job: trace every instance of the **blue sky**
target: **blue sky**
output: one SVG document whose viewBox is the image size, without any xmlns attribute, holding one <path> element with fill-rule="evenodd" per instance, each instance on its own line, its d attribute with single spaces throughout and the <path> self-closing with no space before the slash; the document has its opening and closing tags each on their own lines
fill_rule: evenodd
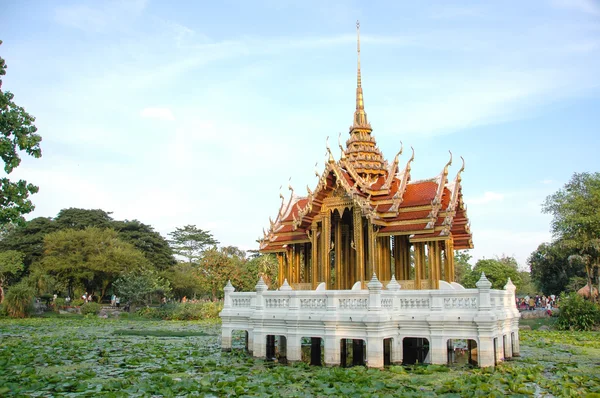
<svg viewBox="0 0 600 398">
<path fill-rule="evenodd" d="M 24 178 L 41 187 L 33 199 L 37 208 L 29 217 L 53 216 L 66 207 L 99 208 L 112 212 L 116 219 L 140 219 L 164 234 L 188 223 L 210 230 L 221 243 L 251 249 L 278 209 L 280 185 L 286 195 L 289 178 L 297 193 L 316 186 L 315 163 L 322 172 L 327 135 L 335 155 L 340 131 L 345 141 L 352 120 L 356 80 L 355 20 L 361 20 L 361 57 L 366 109 L 382 152 L 391 161 L 403 140 L 405 147 L 413 146 L 416 154 L 412 170 L 413 181 L 438 175 L 448 159 L 448 149 L 467 160 L 462 186 L 474 235 L 474 258 L 514 255 L 522 266 L 539 243 L 549 240 L 550 217 L 541 213 L 541 202 L 567 182 L 574 172 L 600 170 L 600 1 L 590 0 L 475 2 L 319 1 L 296 0 L 160 2 L 156 0 L 112 1 L 2 1 L 0 5 L 0 52 L 9 65 L 2 89 L 14 92 L 16 102 L 38 118 L 36 123 L 43 138 L 43 158 L 25 159 L 12 178 Z M 456 160 L 450 171 L 452 178 L 461 165 Z"/>
</svg>

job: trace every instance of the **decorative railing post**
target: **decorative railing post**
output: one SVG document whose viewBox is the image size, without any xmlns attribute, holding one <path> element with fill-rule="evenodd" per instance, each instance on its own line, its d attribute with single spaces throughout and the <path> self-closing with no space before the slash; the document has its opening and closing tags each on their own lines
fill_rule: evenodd
<svg viewBox="0 0 600 398">
<path fill-rule="evenodd" d="M 230 280 L 229 279 L 224 289 L 224 307 L 222 308 L 231 308 L 232 306 L 232 302 L 230 294 L 234 292 L 235 292 L 235 288 L 232 285 Z"/>
<path fill-rule="evenodd" d="M 491 310 L 491 302 L 490 291 L 492 284 L 486 277 L 483 271 L 479 280 L 476 284 L 479 291 L 479 311 L 487 311 Z"/>
<path fill-rule="evenodd" d="M 381 293 L 383 285 L 381 283 L 374 272 L 372 278 L 367 285 L 369 292 L 369 296 L 368 311 L 381 311 Z"/>
<path fill-rule="evenodd" d="M 510 278 L 508 278 L 508 280 L 505 286 L 504 287 L 505 291 L 509 293 L 509 298 L 511 303 L 510 308 L 516 307 L 516 299 L 515 297 L 516 287 L 512 282 Z"/>
<path fill-rule="evenodd" d="M 479 294 L 479 303 L 478 314 L 475 318 L 478 328 L 479 339 L 478 346 L 478 362 L 480 367 L 494 367 L 496 362 L 495 353 L 496 353 L 494 340 L 495 334 L 495 325 L 496 317 L 492 311 L 490 290 L 492 284 L 486 277 L 483 271 L 480 278 L 476 284 Z"/>
<path fill-rule="evenodd" d="M 395 311 L 399 309 L 399 298 L 397 294 L 395 294 L 395 292 L 399 291 L 401 288 L 400 284 L 396 281 L 395 274 L 392 274 L 392 277 L 390 281 L 387 285 L 386 287 L 388 291 L 393 292 L 394 292 L 393 296 L 392 297 L 392 310 L 394 310 Z"/>
<path fill-rule="evenodd" d="M 226 327 L 222 327 L 221 342 L 221 347 L 223 351 L 230 351 L 232 346 L 232 328 Z M 235 290 L 229 279 L 224 289 L 224 311 L 221 313 L 227 312 L 226 309 L 232 308 L 231 292 L 232 294 Z"/>
<path fill-rule="evenodd" d="M 267 289 L 268 291 L 268 287 L 261 276 L 256 286 L 255 287 L 256 293 L 257 291 L 256 297 L 255 308 L 256 310 L 260 310 L 264 309 L 265 306 L 263 294 Z"/>
</svg>

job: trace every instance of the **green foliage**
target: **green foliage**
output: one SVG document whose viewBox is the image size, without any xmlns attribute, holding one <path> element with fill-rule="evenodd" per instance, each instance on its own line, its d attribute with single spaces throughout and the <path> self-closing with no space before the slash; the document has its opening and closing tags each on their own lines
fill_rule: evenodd
<svg viewBox="0 0 600 398">
<path fill-rule="evenodd" d="M 182 228 L 177 228 L 168 235 L 172 238 L 169 242 L 172 248 L 174 253 L 184 257 L 191 263 L 197 262 L 208 247 L 215 246 L 219 243 L 212 235 L 209 231 L 205 231 L 196 227 L 195 225 L 187 225 Z"/>
<path fill-rule="evenodd" d="M 17 105 L 13 102 L 14 94 L 2 91 L 2 81 L 1 77 L 5 75 L 7 66 L 4 59 L 0 56 L 0 157 L 4 163 L 4 172 L 9 175 L 21 162 L 20 151 L 39 159 L 42 155 L 40 145 L 42 139 L 40 135 L 36 134 L 37 129 L 34 125 L 35 118 L 26 112 L 24 108 Z M 22 215 L 27 214 L 35 209 L 28 195 L 38 192 L 38 187 L 23 180 L 14 182 L 3 176 L 0 180 L 0 225 L 11 223 L 20 223 L 24 221 Z"/>
<path fill-rule="evenodd" d="M 522 296 L 541 293 L 544 291 L 539 291 L 538 287 L 532 279 L 530 272 L 524 271 L 519 271 L 519 275 L 521 279 L 521 282 L 517 289 L 516 293 L 518 296 Z"/>
<path fill-rule="evenodd" d="M 171 268 L 177 262 L 173 256 L 173 252 L 167 240 L 150 226 L 142 223 L 138 220 L 126 221 L 116 221 L 112 222 L 111 227 L 115 229 L 119 234 L 120 239 L 130 243 L 142 252 L 155 269 L 161 271 Z"/>
<path fill-rule="evenodd" d="M 121 241 L 118 236 L 117 232 L 111 229 L 102 229 L 95 227 L 88 227 L 82 230 L 69 229 L 57 231 L 47 235 L 44 240 L 45 246 L 44 257 L 37 266 L 39 272 L 53 275 L 63 281 L 70 287 L 69 292 L 75 284 L 83 285 L 89 293 L 97 292 L 99 298 L 103 296 L 108 288 L 115 279 L 125 271 L 133 271 L 148 268 L 148 262 L 141 252 L 128 243 Z"/>
<path fill-rule="evenodd" d="M 83 304 L 80 309 L 82 315 L 86 315 L 90 314 L 95 315 L 99 314 L 100 311 L 102 307 L 100 304 L 93 302 L 90 302 Z"/>
<path fill-rule="evenodd" d="M 65 298 L 57 297 L 53 302 L 53 307 L 54 311 L 57 311 L 66 307 L 67 304 Z"/>
<path fill-rule="evenodd" d="M 60 230 L 69 229 L 82 230 L 89 227 L 96 227 L 101 229 L 112 228 L 113 218 L 109 215 L 112 213 L 99 209 L 91 209 L 70 208 L 66 209 L 62 209 L 55 218 L 54 222 Z"/>
<path fill-rule="evenodd" d="M 44 236 L 59 229 L 58 227 L 50 218 L 38 217 L 26 222 L 22 225 L 15 228 L 6 234 L 0 242 L 0 251 L 15 250 L 24 254 L 24 268 L 27 273 L 31 264 L 39 260 L 43 256 Z"/>
<path fill-rule="evenodd" d="M 34 290 L 25 284 L 21 283 L 14 285 L 7 291 L 4 303 L 3 303 L 9 316 L 16 318 L 23 318 L 29 316 L 33 311 Z"/>
<path fill-rule="evenodd" d="M 217 319 L 219 313 L 222 309 L 222 303 L 205 302 L 197 303 L 187 303 L 175 303 L 164 305 L 160 307 L 151 308 L 150 307 L 137 313 L 142 316 L 153 319 L 174 320 L 194 320 Z"/>
<path fill-rule="evenodd" d="M 572 293 L 568 295 L 562 294 L 560 302 L 560 309 L 557 323 L 557 327 L 562 330 L 590 330 L 595 326 L 600 325 L 600 305 L 587 300 L 576 293 Z"/>
<path fill-rule="evenodd" d="M 50 319 L 1 320 L 0 331 L 3 340 L 0 355 L 0 396 L 262 396 L 307 397 L 335 396 L 342 397 L 422 397 L 426 396 L 465 397 L 539 396 L 576 397 L 600 392 L 600 375 L 597 371 L 597 353 L 600 348 L 599 334 L 590 332 L 521 331 L 521 357 L 502 364 L 494 371 L 460 367 L 428 366 L 392 366 L 384 370 L 364 368 L 313 367 L 300 363 L 283 366 L 252 358 L 242 352 L 244 342 L 235 336 L 233 340 L 234 352 L 222 354 L 218 340 L 220 325 L 212 323 L 140 320 L 104 320 L 97 318 L 63 319 L 57 317 Z"/>
<path fill-rule="evenodd" d="M 144 304 L 148 305 L 152 295 L 166 296 L 171 290 L 169 282 L 154 271 L 150 269 L 144 269 L 140 271 L 129 272 L 114 282 L 114 287 L 118 294 L 122 298 L 121 302 L 128 302 L 132 305 Z"/>
<path fill-rule="evenodd" d="M 24 255 L 20 252 L 12 250 L 0 252 L 0 303 L 2 303 L 4 299 L 4 289 L 10 277 L 14 277 L 17 273 L 23 270 L 23 259 Z"/>
<path fill-rule="evenodd" d="M 247 276 L 243 279 L 245 283 L 235 288 L 239 291 L 248 291 L 253 290 L 260 276 L 262 276 L 266 283 L 273 289 L 277 288 L 279 286 L 276 286 L 278 273 L 278 262 L 276 256 L 272 254 L 260 254 L 253 257 L 246 262 L 244 266 L 245 272 Z"/>
<path fill-rule="evenodd" d="M 179 299 L 185 296 L 188 297 L 195 297 L 204 295 L 203 282 L 197 265 L 184 262 L 182 262 L 175 265 L 161 274 L 161 275 L 170 282 L 173 296 Z"/>
<path fill-rule="evenodd" d="M 516 260 L 509 258 L 502 258 L 498 259 L 484 259 L 478 260 L 471 272 L 463 279 L 463 286 L 467 288 L 476 288 L 476 283 L 480 277 L 482 272 L 485 272 L 486 277 L 492 284 L 492 289 L 503 289 L 509 278 L 518 289 L 521 284 L 521 277 L 516 267 Z"/>
<path fill-rule="evenodd" d="M 218 316 L 223 307 L 222 302 L 207 302 L 189 303 L 171 303 L 163 305 L 159 307 L 147 307 L 139 309 L 136 314 L 144 318 L 152 319 L 173 320 L 199 320 L 218 319 Z"/>
<path fill-rule="evenodd" d="M 84 300 L 80 298 L 76 298 L 71 301 L 71 306 L 76 307 L 80 307 L 84 305 L 85 303 L 85 301 Z"/>
<path fill-rule="evenodd" d="M 472 266 L 470 262 L 473 257 L 465 250 L 461 251 L 455 251 L 454 257 L 455 273 L 455 282 L 464 285 L 465 280 L 472 270 Z"/>
<path fill-rule="evenodd" d="M 116 231 L 120 240 L 129 243 L 142 252 L 151 266 L 158 270 L 168 270 L 175 262 L 172 251 L 167 241 L 151 227 L 136 220 L 130 221 L 116 221 L 111 218 L 109 213 L 99 209 L 93 210 L 70 208 L 61 210 L 54 219 L 46 218 L 36 218 L 17 227 L 3 228 L 0 243 L 0 252 L 10 250 L 21 251 L 24 255 L 24 271 L 19 275 L 28 275 L 32 264 L 40 262 L 44 253 L 44 240 L 45 236 L 60 230 L 83 230 L 88 227 L 96 227 L 100 229 L 112 228 Z M 81 287 L 85 290 L 89 290 L 88 287 Z M 80 281 L 71 281 L 76 284 Z"/>
<path fill-rule="evenodd" d="M 573 278 L 586 277 L 585 267 L 572 261 L 569 261 L 569 257 L 577 252 L 575 249 L 566 245 L 562 241 L 557 241 L 552 243 L 542 243 L 538 247 L 530 256 L 527 261 L 531 270 L 531 276 L 541 291 L 547 294 L 559 294 L 564 291 L 569 290 L 569 283 Z M 575 290 L 579 289 L 586 283 L 584 279 L 582 284 L 578 286 Z"/>
<path fill-rule="evenodd" d="M 248 290 L 256 284 L 257 279 L 251 279 L 246 271 L 245 266 L 246 262 L 245 253 L 239 249 L 232 247 L 217 248 L 215 247 L 205 251 L 199 263 L 199 274 L 204 291 L 208 293 L 213 300 L 219 299 L 223 297 L 223 288 L 229 279 L 232 283 L 239 291 Z"/>
<path fill-rule="evenodd" d="M 552 226 L 552 231 L 555 238 L 568 248 L 576 249 L 580 262 L 585 268 L 590 287 L 595 279 L 600 287 L 600 211 L 600 173 L 595 173 L 575 173 L 567 184 L 561 189 L 547 198 L 543 206 L 543 212 L 553 215 Z"/>
</svg>

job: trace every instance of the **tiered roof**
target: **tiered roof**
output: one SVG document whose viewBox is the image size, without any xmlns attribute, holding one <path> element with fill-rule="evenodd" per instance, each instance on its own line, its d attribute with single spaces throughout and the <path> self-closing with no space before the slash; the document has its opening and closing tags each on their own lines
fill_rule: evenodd
<svg viewBox="0 0 600 398">
<path fill-rule="evenodd" d="M 356 104 L 354 119 L 345 148 L 340 144 L 341 158 L 336 162 L 328 146 L 329 159 L 315 189 L 307 188 L 307 195 L 302 197 L 296 195 L 291 187 L 292 194 L 287 202 L 281 194 L 282 202 L 276 220 L 272 220 L 261 241 L 260 248 L 262 252 L 273 252 L 284 251 L 289 244 L 309 242 L 312 221 L 320 212 L 324 199 L 333 195 L 343 198 L 361 209 L 362 214 L 370 220 L 372 224 L 379 226 L 378 235 L 410 235 L 413 241 L 453 238 L 455 249 L 467 249 L 473 247 L 466 207 L 463 202 L 461 186 L 461 175 L 464 170 L 464 163 L 453 180 L 448 180 L 448 169 L 452 162 L 452 155 L 437 177 L 425 180 L 411 182 L 411 166 L 414 159 L 414 151 L 404 166 L 400 167 L 401 148 L 391 164 L 386 161 L 378 147 L 365 113 L 360 68 L 360 40 L 358 40 L 358 66 Z"/>
</svg>

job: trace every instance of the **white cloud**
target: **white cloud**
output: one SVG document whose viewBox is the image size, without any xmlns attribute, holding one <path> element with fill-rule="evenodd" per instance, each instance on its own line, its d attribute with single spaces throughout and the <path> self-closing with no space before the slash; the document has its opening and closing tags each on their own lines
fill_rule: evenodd
<svg viewBox="0 0 600 398">
<path fill-rule="evenodd" d="M 554 180 L 550 179 L 545 179 L 539 182 L 546 185 L 554 183 Z"/>
<path fill-rule="evenodd" d="M 486 191 L 484 194 L 478 197 L 468 199 L 468 200 L 465 201 L 469 204 L 486 204 L 492 202 L 496 202 L 504 200 L 505 196 L 504 194 L 499 193 L 490 191 Z"/>
<path fill-rule="evenodd" d="M 140 116 L 144 118 L 157 119 L 161 120 L 174 121 L 175 118 L 170 108 L 154 107 L 148 107 L 140 111 Z"/>
</svg>

